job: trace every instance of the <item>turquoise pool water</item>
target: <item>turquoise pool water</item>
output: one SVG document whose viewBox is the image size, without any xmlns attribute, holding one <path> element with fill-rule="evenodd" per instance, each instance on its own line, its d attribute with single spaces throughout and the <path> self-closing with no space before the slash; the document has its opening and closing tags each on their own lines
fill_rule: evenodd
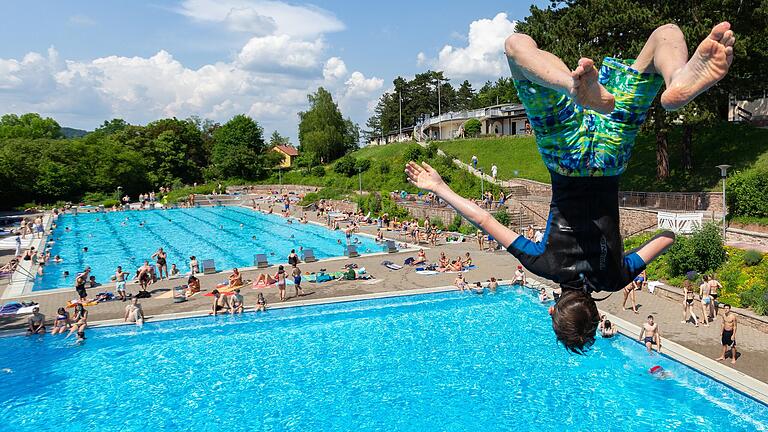
<svg viewBox="0 0 768 432">
<path fill-rule="evenodd" d="M 230 270 L 234 267 L 250 267 L 254 265 L 254 254 L 265 253 L 270 263 L 285 263 L 291 249 L 311 248 L 318 259 L 343 256 L 346 240 L 343 232 L 330 230 L 313 224 L 286 223 L 285 219 L 277 215 L 269 215 L 239 207 L 202 207 L 202 208 L 70 214 L 60 216 L 55 230 L 50 238 L 55 240 L 51 256 L 60 255 L 63 260 L 59 265 L 52 262 L 45 267 L 43 277 L 37 277 L 33 291 L 73 287 L 75 275 L 87 266 L 91 267 L 97 281 L 106 285 L 105 289 L 113 290 L 109 280 L 118 265 L 132 273 L 147 260 L 154 263 L 149 257 L 161 246 L 168 254 L 168 268 L 174 262 L 183 274 L 189 271 L 189 256 L 195 255 L 200 263 L 204 259 L 214 259 L 217 270 Z M 383 251 L 383 247 L 368 236 L 353 236 L 360 242 L 356 247 L 361 254 Z M 68 277 L 62 276 L 66 270 Z"/>
<path fill-rule="evenodd" d="M 598 341 L 589 356 L 570 355 L 555 343 L 545 308 L 527 291 L 504 287 L 497 294 L 480 296 L 454 292 L 269 311 L 263 314 L 198 318 L 148 324 L 141 329 L 131 326 L 89 330 L 85 344 L 52 336 L 0 338 L 0 413 L 4 430 L 15 431 L 218 431 L 497 431 L 521 430 L 552 431 L 575 430 L 604 431 L 763 431 L 768 423 L 767 407 L 664 356 L 648 356 L 640 344 L 623 337 Z M 646 371 L 658 363 L 674 375 L 667 380 L 655 379 Z"/>
</svg>

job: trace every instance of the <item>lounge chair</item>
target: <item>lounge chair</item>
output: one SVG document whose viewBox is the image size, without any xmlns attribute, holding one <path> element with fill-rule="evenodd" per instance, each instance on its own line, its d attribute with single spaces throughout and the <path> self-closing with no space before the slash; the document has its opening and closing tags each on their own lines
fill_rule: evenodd
<svg viewBox="0 0 768 432">
<path fill-rule="evenodd" d="M 355 245 L 347 245 L 345 252 L 345 255 L 351 258 L 358 257 L 360 256 Z"/>
<path fill-rule="evenodd" d="M 394 253 L 398 252 L 398 249 L 394 240 L 386 240 L 385 245 L 386 249 L 388 253 Z"/>
<path fill-rule="evenodd" d="M 254 257 L 254 265 L 258 268 L 265 268 L 269 267 L 267 256 L 264 254 L 255 254 Z"/>
<path fill-rule="evenodd" d="M 302 260 L 306 263 L 316 262 L 317 258 L 315 257 L 312 249 L 304 249 L 302 255 Z"/>
<path fill-rule="evenodd" d="M 202 261 L 202 270 L 203 274 L 209 274 L 216 273 L 216 270 L 214 260 L 210 259 L 208 259 Z"/>
</svg>

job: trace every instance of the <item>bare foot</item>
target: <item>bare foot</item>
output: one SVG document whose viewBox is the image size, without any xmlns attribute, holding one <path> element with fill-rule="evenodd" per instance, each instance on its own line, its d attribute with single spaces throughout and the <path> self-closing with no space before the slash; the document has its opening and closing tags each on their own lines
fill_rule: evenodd
<svg viewBox="0 0 768 432">
<path fill-rule="evenodd" d="M 721 361 L 725 360 L 725 358 L 721 356 L 721 357 L 716 358 L 715 360 L 717 361 Z"/>
<path fill-rule="evenodd" d="M 686 65 L 676 72 L 667 88 L 662 94 L 661 99 L 662 106 L 667 110 L 673 111 L 681 108 L 697 96 L 711 87 L 725 76 L 733 60 L 733 48 L 735 37 L 728 22 L 722 22 L 714 27 L 709 35 L 700 44 Z"/>
<path fill-rule="evenodd" d="M 736 360 L 734 359 L 732 359 L 731 364 L 736 364 Z"/>
<path fill-rule="evenodd" d="M 577 104 L 596 111 L 603 114 L 607 114 L 613 111 L 615 102 L 614 96 L 605 89 L 598 81 L 598 72 L 594 65 L 593 59 L 581 58 L 578 63 L 578 67 L 572 72 L 573 82 L 573 88 L 569 91 L 570 95 Z"/>
</svg>

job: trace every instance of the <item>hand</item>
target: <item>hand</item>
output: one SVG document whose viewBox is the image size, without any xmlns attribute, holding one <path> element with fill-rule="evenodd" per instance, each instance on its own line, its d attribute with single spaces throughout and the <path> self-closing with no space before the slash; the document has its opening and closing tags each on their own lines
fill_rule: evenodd
<svg viewBox="0 0 768 432">
<path fill-rule="evenodd" d="M 439 187 L 445 184 L 439 174 L 430 166 L 425 161 L 420 165 L 412 161 L 410 161 L 406 166 L 405 171 L 408 177 L 408 181 L 417 187 L 434 193 Z"/>
</svg>

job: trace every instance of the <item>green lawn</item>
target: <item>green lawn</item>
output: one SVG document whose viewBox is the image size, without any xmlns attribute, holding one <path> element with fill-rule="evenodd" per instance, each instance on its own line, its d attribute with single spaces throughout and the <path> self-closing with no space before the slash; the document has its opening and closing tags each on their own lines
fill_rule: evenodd
<svg viewBox="0 0 768 432">
<path fill-rule="evenodd" d="M 621 186 L 623 190 L 646 191 L 689 191 L 718 190 L 720 183 L 719 171 L 714 166 L 727 163 L 737 169 L 749 168 L 757 165 L 768 166 L 768 130 L 730 123 L 720 123 L 715 126 L 696 131 L 693 138 L 694 171 L 687 174 L 681 170 L 680 128 L 673 128 L 669 141 L 670 178 L 661 182 L 656 179 L 656 159 L 655 136 L 646 133 L 639 136 L 629 166 L 623 177 Z M 489 172 L 493 163 L 497 165 L 500 179 L 520 177 L 549 183 L 549 175 L 539 155 L 533 137 L 509 137 L 505 138 L 484 138 L 448 141 L 437 143 L 442 150 L 469 164 L 473 154 L 479 158 L 478 166 Z"/>
</svg>

